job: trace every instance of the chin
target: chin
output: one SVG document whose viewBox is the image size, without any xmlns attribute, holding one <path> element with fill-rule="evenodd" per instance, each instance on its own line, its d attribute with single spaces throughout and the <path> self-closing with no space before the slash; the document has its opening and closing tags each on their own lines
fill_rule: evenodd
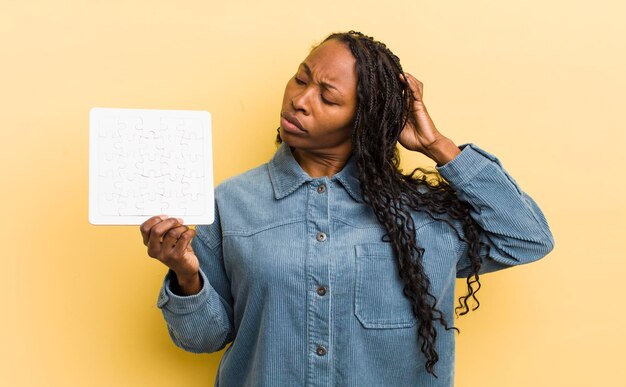
<svg viewBox="0 0 626 387">
<path fill-rule="evenodd" d="M 306 146 L 308 141 L 304 139 L 285 131 L 281 126 L 280 131 L 280 136 L 283 142 L 293 148 L 299 148 L 303 147 L 305 148 L 308 146 Z"/>
</svg>

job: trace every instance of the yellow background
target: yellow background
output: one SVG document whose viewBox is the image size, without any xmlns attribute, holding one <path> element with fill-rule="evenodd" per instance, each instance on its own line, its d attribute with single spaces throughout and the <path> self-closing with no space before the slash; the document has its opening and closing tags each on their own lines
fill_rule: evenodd
<svg viewBox="0 0 626 387">
<path fill-rule="evenodd" d="M 510 173 L 544 210 L 556 239 L 556 249 L 542 261 L 482 277 L 481 308 L 455 321 L 462 331 L 457 340 L 456 386 L 626 386 L 624 286 L 626 259 L 624 252 L 624 171 L 626 68 L 626 5 L 619 1 L 370 1 L 134 1 L 2 1 L 0 6 L 1 212 L 1 250 L 0 384 L 8 386 L 212 386 L 221 353 L 198 355 L 182 352 L 171 343 L 155 301 L 166 267 L 148 257 L 137 226 L 93 226 L 88 223 L 88 112 L 93 106 L 201 110 L 213 112 L 215 183 L 266 162 L 271 157 L 284 85 L 312 45 L 333 31 L 358 29 L 385 42 L 400 57 L 405 68 L 424 83 L 425 101 L 438 128 L 458 143 L 472 142 L 497 155 Z M 425 158 L 404 152 L 403 167 L 430 164 Z"/>
</svg>

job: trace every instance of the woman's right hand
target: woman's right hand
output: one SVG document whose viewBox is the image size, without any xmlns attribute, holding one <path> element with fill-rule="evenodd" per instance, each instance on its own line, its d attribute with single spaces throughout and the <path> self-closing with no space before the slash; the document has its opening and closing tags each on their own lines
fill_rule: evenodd
<svg viewBox="0 0 626 387">
<path fill-rule="evenodd" d="M 179 218 L 169 217 L 162 215 L 158 215 L 150 218 L 140 225 L 140 230 L 143 238 L 143 242 L 147 247 L 148 255 L 160 261 L 168 267 L 175 273 L 179 292 L 183 295 L 189 295 L 198 293 L 202 289 L 202 284 L 199 272 L 199 261 L 193 250 L 190 242 L 196 234 L 196 231 L 183 224 L 183 220 Z"/>
</svg>

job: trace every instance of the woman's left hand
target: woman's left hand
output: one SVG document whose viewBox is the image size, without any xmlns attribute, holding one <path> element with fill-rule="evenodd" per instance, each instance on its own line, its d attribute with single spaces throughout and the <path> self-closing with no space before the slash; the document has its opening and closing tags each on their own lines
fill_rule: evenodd
<svg viewBox="0 0 626 387">
<path fill-rule="evenodd" d="M 422 99 L 423 93 L 423 84 L 409 73 L 404 73 L 407 79 L 414 98 L 413 104 L 410 108 L 410 112 L 413 116 L 417 124 L 417 128 L 410 119 L 402 130 L 398 140 L 402 146 L 409 150 L 416 151 L 424 154 L 435 161 L 439 164 L 444 164 L 454 158 L 461 151 L 451 140 L 444 136 L 438 131 L 428 113 Z M 402 82 L 407 83 L 402 75 L 399 75 Z"/>
</svg>

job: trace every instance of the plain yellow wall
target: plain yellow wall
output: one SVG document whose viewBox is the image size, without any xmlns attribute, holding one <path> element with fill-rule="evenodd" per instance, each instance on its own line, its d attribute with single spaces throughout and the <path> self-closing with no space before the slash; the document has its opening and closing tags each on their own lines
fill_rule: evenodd
<svg viewBox="0 0 626 387">
<path fill-rule="evenodd" d="M 271 157 L 284 85 L 312 45 L 333 31 L 358 29 L 385 42 L 400 57 L 405 68 L 425 84 L 425 101 L 438 128 L 458 143 L 472 142 L 497 155 L 510 173 L 544 210 L 556 238 L 556 248 L 544 261 L 483 276 L 479 310 L 458 319 L 456 386 L 464 387 L 541 386 L 626 386 L 624 286 L 625 151 L 626 38 L 625 3 L 616 1 L 353 1 L 282 2 L 278 1 L 2 1 L 0 6 L 1 212 L 1 250 L 0 385 L 13 386 L 212 386 L 221 353 L 196 355 L 177 349 L 170 340 L 155 300 L 166 268 L 148 257 L 137 226 L 98 227 L 88 224 L 88 112 L 94 106 L 202 110 L 213 112 L 215 183 L 267 161 Z M 403 166 L 432 165 L 426 158 L 404 152 Z"/>
</svg>

